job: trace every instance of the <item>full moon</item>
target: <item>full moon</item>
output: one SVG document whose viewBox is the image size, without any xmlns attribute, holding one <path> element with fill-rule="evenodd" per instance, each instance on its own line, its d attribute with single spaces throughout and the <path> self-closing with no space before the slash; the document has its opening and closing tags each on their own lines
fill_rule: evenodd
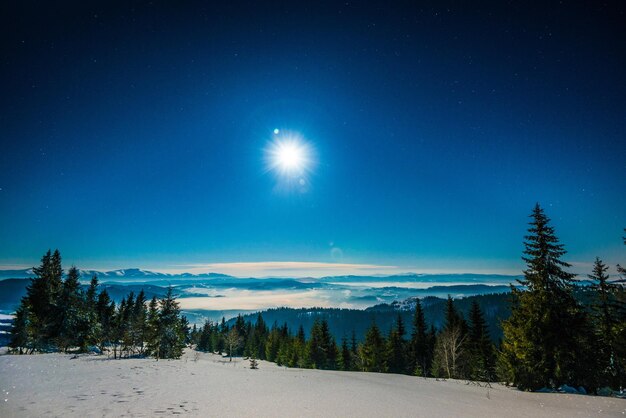
<svg viewBox="0 0 626 418">
<path fill-rule="evenodd" d="M 278 144 L 276 156 L 276 160 L 278 165 L 285 170 L 290 171 L 296 169 L 301 168 L 304 160 L 303 149 L 294 143 L 281 143 L 283 144 Z"/>
<path fill-rule="evenodd" d="M 277 135 L 266 150 L 268 169 L 276 171 L 281 175 L 290 176 L 301 176 L 310 169 L 311 161 L 311 153 L 310 146 L 300 136 L 291 134 L 281 134 Z"/>
</svg>

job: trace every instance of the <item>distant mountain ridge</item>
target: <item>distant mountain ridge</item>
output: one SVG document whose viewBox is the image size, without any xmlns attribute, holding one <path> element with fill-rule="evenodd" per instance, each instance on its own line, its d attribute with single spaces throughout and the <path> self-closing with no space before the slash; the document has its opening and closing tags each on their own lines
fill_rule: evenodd
<svg viewBox="0 0 626 418">
<path fill-rule="evenodd" d="M 523 276 L 517 275 L 485 274 L 464 273 L 454 274 L 436 274 L 403 273 L 390 275 L 356 275 L 328 276 L 319 278 L 305 277 L 279 277 L 248 278 L 263 280 L 270 278 L 308 280 L 319 282 L 336 282 L 357 283 L 361 281 L 376 281 L 381 279 L 399 282 L 445 282 L 460 281 L 468 283 L 477 282 L 485 282 L 506 284 L 511 283 Z M 242 278 L 214 272 L 202 273 L 166 273 L 137 268 L 128 268 L 105 271 L 78 269 L 82 280 L 87 280 L 96 274 L 100 279 L 168 279 L 219 278 L 245 280 Z M 0 270 L 0 280 L 11 278 L 35 278 L 33 268 L 22 269 Z"/>
<path fill-rule="evenodd" d="M 100 278 L 138 279 L 196 278 L 229 278 L 233 276 L 216 273 L 201 273 L 197 274 L 189 273 L 166 273 L 158 272 L 137 268 L 129 268 L 127 269 L 120 269 L 107 271 L 87 270 L 79 269 L 80 277 L 85 280 L 96 274 Z M 31 278 L 36 277 L 32 268 L 24 269 L 0 270 L 0 279 L 17 278 Z"/>
</svg>

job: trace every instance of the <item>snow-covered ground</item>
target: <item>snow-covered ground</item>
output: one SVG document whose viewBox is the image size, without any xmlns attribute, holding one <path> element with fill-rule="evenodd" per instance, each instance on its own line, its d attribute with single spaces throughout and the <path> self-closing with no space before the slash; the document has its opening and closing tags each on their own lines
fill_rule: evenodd
<svg viewBox="0 0 626 418">
<path fill-rule="evenodd" d="M 73 359 L 71 355 L 51 354 L 27 356 L 0 355 L 0 417 L 107 416 L 156 416 L 165 415 L 204 416 L 295 417 L 299 416 L 370 417 L 551 417 L 626 416 L 626 400 L 582 395 L 527 393 L 497 385 L 490 389 L 469 385 L 459 381 L 441 381 L 399 375 L 308 370 L 282 368 L 268 362 L 260 362 L 259 370 L 249 370 L 249 362 L 239 359 L 230 363 L 219 356 L 188 351 L 182 360 L 168 361 L 147 359 L 109 360 L 104 356 L 81 356 Z"/>
</svg>

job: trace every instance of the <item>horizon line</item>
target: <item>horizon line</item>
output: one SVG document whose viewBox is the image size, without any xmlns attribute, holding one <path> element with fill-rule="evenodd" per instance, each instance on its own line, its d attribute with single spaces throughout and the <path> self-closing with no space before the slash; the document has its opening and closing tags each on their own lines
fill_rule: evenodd
<svg viewBox="0 0 626 418">
<path fill-rule="evenodd" d="M 429 268 L 413 266 L 402 266 L 364 263 L 344 263 L 297 261 L 262 261 L 260 262 L 231 262 L 209 263 L 191 263 L 171 264 L 167 267 L 153 267 L 107 268 L 100 267 L 78 268 L 85 271 L 96 271 L 104 273 L 115 271 L 132 269 L 176 275 L 187 273 L 196 275 L 213 273 L 226 275 L 239 278 L 278 278 L 282 277 L 297 278 L 315 278 L 352 275 L 373 276 L 423 275 L 468 274 L 514 276 L 522 275 L 522 270 L 515 268 Z M 13 270 L 27 270 L 35 266 L 19 263 L 0 264 L 0 271 Z"/>
</svg>

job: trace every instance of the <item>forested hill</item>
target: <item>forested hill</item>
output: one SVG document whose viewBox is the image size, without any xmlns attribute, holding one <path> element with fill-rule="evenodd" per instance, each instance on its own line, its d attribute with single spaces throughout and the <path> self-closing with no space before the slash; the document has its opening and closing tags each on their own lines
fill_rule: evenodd
<svg viewBox="0 0 626 418">
<path fill-rule="evenodd" d="M 261 312 L 265 322 L 271 326 L 275 322 L 279 325 L 286 323 L 293 333 L 302 325 L 307 336 L 315 320 L 324 318 L 328 321 L 329 329 L 339 343 L 344 336 L 349 339 L 354 331 L 357 339 L 362 341 L 368 328 L 374 321 L 386 335 L 392 327 L 400 314 L 408 330 L 412 322 L 415 298 L 410 298 L 404 301 L 377 305 L 364 310 L 331 308 L 283 308 L 269 309 Z M 497 342 L 502 336 L 500 321 L 510 316 L 509 293 L 498 293 L 497 294 L 481 295 L 455 299 L 455 306 L 466 318 L 472 302 L 476 300 L 483 311 L 493 340 Z M 444 322 L 446 299 L 434 297 L 420 298 L 428 326 L 431 324 L 440 329 Z M 243 315 L 244 320 L 255 323 L 258 313 Z M 227 322 L 231 325 L 235 323 L 236 317 Z"/>
</svg>

